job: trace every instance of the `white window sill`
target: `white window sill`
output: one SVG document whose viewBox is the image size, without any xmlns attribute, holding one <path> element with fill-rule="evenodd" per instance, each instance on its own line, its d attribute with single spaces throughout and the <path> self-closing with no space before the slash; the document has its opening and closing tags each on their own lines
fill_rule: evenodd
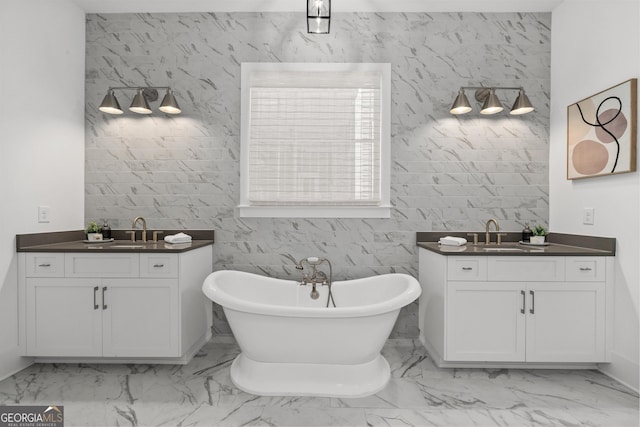
<svg viewBox="0 0 640 427">
<path fill-rule="evenodd" d="M 339 206 L 258 206 L 238 205 L 239 217 L 297 218 L 389 218 L 390 214 L 391 206 L 351 206 L 347 207 Z"/>
</svg>

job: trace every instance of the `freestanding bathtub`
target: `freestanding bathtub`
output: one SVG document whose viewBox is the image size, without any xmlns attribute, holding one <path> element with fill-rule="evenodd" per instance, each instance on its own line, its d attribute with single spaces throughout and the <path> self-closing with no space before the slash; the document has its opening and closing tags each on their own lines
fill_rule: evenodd
<svg viewBox="0 0 640 427">
<path fill-rule="evenodd" d="M 390 377 L 390 366 L 380 352 L 392 329 L 401 308 L 419 297 L 422 289 L 416 279 L 406 274 L 388 274 L 355 280 L 337 281 L 332 284 L 332 292 L 336 307 L 327 307 L 328 286 L 319 286 L 320 298 L 313 300 L 310 296 L 311 286 L 302 286 L 296 281 L 277 279 L 239 271 L 223 270 L 209 274 L 203 285 L 203 292 L 213 301 L 221 305 L 242 353 L 234 360 L 230 372 L 233 383 L 242 390 L 257 395 L 303 395 L 341 397 L 360 397 L 373 394 L 385 387 Z"/>
</svg>

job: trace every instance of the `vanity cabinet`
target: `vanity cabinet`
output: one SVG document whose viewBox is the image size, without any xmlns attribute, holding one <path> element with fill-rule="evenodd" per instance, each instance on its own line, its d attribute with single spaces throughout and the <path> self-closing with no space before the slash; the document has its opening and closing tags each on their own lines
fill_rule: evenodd
<svg viewBox="0 0 640 427">
<path fill-rule="evenodd" d="M 518 363 L 572 364 L 607 362 L 607 314 L 606 305 L 608 296 L 607 269 L 608 257 L 536 256 L 445 256 L 420 248 L 419 257 L 420 281 L 423 291 L 419 301 L 419 317 L 420 339 L 440 366 L 476 366 Z"/>
<path fill-rule="evenodd" d="M 55 253 L 32 253 L 20 254 L 24 267 L 24 291 L 26 330 L 26 355 L 49 358 L 117 358 L 158 360 L 163 359 L 180 363 L 181 359 L 190 358 L 210 336 L 211 314 L 210 305 L 200 291 L 203 280 L 212 270 L 212 250 L 210 246 L 181 253 Z"/>
</svg>

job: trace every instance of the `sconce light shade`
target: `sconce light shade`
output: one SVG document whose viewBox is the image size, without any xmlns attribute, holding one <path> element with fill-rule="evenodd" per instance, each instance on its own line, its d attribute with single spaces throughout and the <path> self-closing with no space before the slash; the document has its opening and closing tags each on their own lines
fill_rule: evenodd
<svg viewBox="0 0 640 427">
<path fill-rule="evenodd" d="M 495 94 L 495 89 L 491 88 L 488 95 L 485 100 L 480 113 L 484 115 L 488 115 L 495 114 L 500 112 L 504 109 L 501 103 Z"/>
<path fill-rule="evenodd" d="M 328 34 L 330 29 L 331 0 L 307 0 L 307 32 L 313 34 Z"/>
<path fill-rule="evenodd" d="M 178 114 L 182 112 L 173 94 L 172 90 L 168 88 L 166 93 L 159 108 L 159 110 L 165 113 L 172 114 Z"/>
<path fill-rule="evenodd" d="M 528 113 L 535 110 L 531 103 L 529 99 L 522 88 L 521 90 L 520 88 L 518 97 L 516 99 L 510 112 L 511 115 L 519 115 Z"/>
<path fill-rule="evenodd" d="M 121 108 L 117 99 L 114 94 L 113 90 L 110 89 L 104 98 L 99 108 L 100 111 L 110 114 L 123 114 L 123 110 Z"/>
<path fill-rule="evenodd" d="M 464 114 L 472 111 L 472 107 L 471 107 L 468 99 L 465 94 L 463 89 L 460 89 L 456 98 L 450 110 L 450 113 L 455 115 Z"/>
<path fill-rule="evenodd" d="M 144 95 L 143 90 L 139 88 L 129 108 L 130 111 L 141 114 L 151 114 L 152 111 Z"/>
</svg>

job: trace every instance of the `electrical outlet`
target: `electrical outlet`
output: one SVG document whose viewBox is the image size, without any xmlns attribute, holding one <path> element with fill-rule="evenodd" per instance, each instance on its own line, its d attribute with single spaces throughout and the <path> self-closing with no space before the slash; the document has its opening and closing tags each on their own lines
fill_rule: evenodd
<svg viewBox="0 0 640 427">
<path fill-rule="evenodd" d="M 50 221 L 50 207 L 48 206 L 39 206 L 38 209 L 38 222 L 41 223 L 49 223 Z"/>
<path fill-rule="evenodd" d="M 595 211 L 594 213 L 594 208 L 583 208 L 583 224 L 588 225 L 594 225 L 594 217 Z"/>
</svg>

